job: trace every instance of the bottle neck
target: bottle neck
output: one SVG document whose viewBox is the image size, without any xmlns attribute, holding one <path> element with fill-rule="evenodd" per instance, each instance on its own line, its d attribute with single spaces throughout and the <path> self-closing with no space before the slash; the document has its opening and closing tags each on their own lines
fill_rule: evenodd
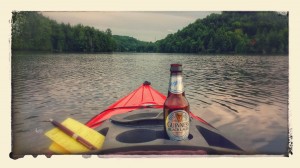
<svg viewBox="0 0 300 168">
<path fill-rule="evenodd" d="M 171 94 L 182 94 L 184 93 L 183 78 L 182 72 L 171 72 L 169 84 L 169 90 L 168 97 Z"/>
</svg>

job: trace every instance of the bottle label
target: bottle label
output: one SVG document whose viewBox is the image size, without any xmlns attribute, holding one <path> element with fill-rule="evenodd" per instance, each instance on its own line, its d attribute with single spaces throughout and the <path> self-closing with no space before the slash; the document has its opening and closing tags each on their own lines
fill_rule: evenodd
<svg viewBox="0 0 300 168">
<path fill-rule="evenodd" d="M 184 89 L 183 91 L 183 84 L 182 79 L 183 79 L 182 75 L 172 75 L 170 78 L 170 82 L 169 91 L 174 94 L 179 94 L 183 93 Z"/>
<path fill-rule="evenodd" d="M 165 123 L 166 125 L 166 130 L 168 135 L 171 140 L 175 140 L 177 141 L 184 140 L 188 139 L 189 131 L 189 124 L 190 126 L 189 119 L 189 113 L 183 110 L 177 110 L 172 112 L 167 116 Z"/>
</svg>

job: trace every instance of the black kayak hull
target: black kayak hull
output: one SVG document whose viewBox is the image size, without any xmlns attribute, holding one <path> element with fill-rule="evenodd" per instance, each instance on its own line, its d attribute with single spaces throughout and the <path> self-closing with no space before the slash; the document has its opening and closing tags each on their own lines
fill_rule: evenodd
<svg viewBox="0 0 300 168">
<path fill-rule="evenodd" d="M 105 139 L 102 150 L 94 151 L 93 154 L 113 155 L 135 155 L 133 154 L 144 155 L 152 154 L 159 155 L 163 154 L 178 155 L 190 155 L 197 154 L 195 155 L 208 154 L 243 154 L 243 150 L 234 143 L 221 134 L 221 132 L 214 128 L 197 120 L 191 118 L 189 139 L 182 141 L 173 141 L 165 137 L 163 124 L 162 109 L 143 109 L 115 116 L 103 123 L 97 130 L 105 136 Z"/>
</svg>

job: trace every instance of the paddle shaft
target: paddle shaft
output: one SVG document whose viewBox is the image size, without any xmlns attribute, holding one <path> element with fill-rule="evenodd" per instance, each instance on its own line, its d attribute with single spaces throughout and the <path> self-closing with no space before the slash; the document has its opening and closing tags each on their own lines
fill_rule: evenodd
<svg viewBox="0 0 300 168">
<path fill-rule="evenodd" d="M 55 126 L 66 134 L 70 136 L 78 142 L 86 147 L 91 150 L 95 150 L 98 149 L 86 140 L 81 137 L 69 129 L 58 122 L 52 119 L 50 119 L 50 122 Z"/>
</svg>

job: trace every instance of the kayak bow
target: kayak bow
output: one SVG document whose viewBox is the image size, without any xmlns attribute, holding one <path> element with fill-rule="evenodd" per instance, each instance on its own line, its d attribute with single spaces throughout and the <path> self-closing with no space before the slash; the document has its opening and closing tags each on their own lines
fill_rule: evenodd
<svg viewBox="0 0 300 168">
<path fill-rule="evenodd" d="M 166 99 L 166 96 L 151 87 L 151 83 L 147 81 L 145 81 L 142 85 L 128 95 L 122 98 L 108 107 L 108 108 L 101 112 L 86 123 L 86 125 L 92 128 L 95 128 L 99 126 L 106 120 L 110 118 L 115 115 L 121 114 L 133 111 L 138 109 L 151 108 L 158 109 L 162 109 L 164 103 Z M 201 118 L 195 115 L 191 112 L 190 113 L 191 117 L 197 120 L 214 128 L 214 127 Z"/>
</svg>

